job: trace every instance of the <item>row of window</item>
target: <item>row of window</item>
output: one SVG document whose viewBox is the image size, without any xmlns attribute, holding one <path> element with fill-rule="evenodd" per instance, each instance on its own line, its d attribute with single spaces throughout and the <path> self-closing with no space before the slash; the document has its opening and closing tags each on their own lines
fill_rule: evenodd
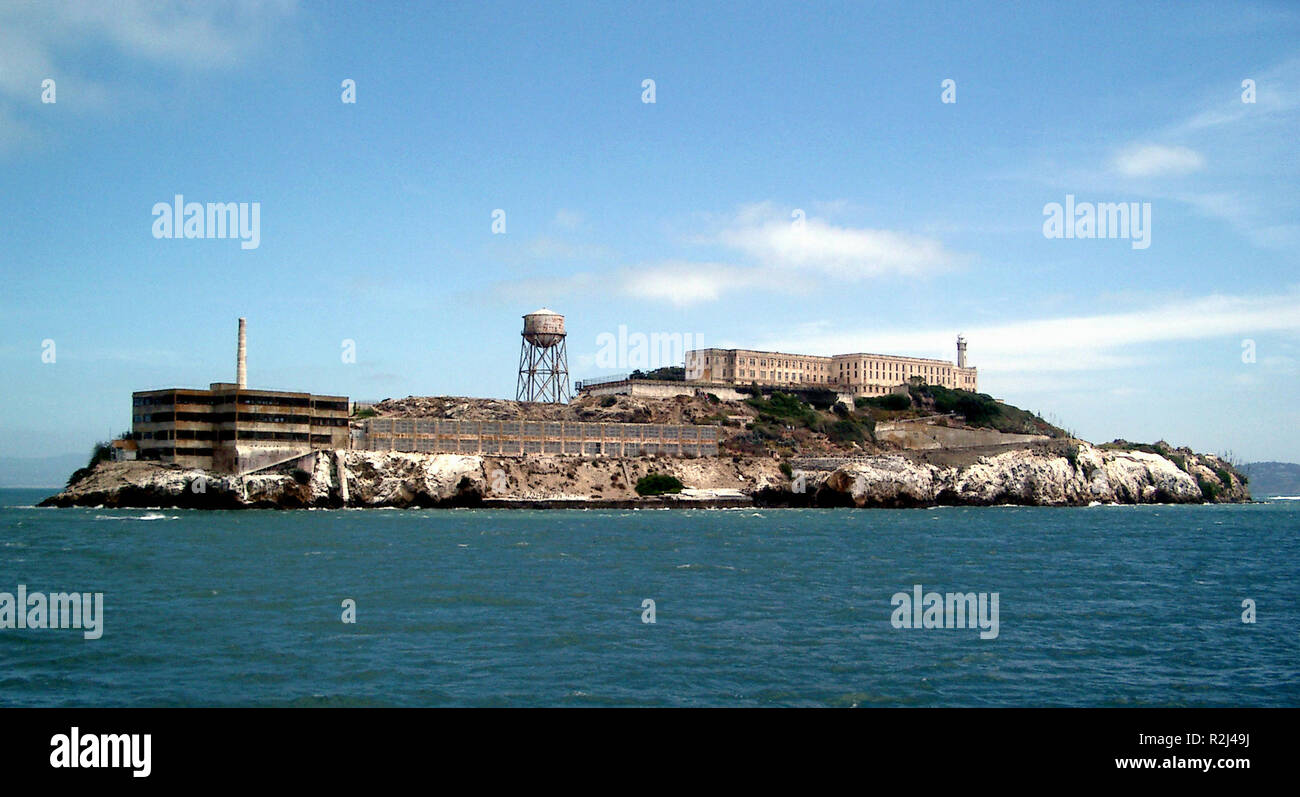
<svg viewBox="0 0 1300 797">
<path fill-rule="evenodd" d="M 213 448 L 197 447 L 195 448 L 155 448 L 141 449 L 138 453 L 137 459 L 150 460 L 156 460 L 166 457 L 171 458 L 178 457 L 213 457 Z"/>
<path fill-rule="evenodd" d="M 790 368 L 798 368 L 804 371 L 823 372 L 829 371 L 829 364 L 824 362 L 809 362 L 790 359 L 741 357 L 737 359 L 739 365 L 744 365 L 761 367 Z"/>
<path fill-rule="evenodd" d="M 662 437 L 689 439 L 716 439 L 718 427 L 689 425 L 570 423 L 546 422 L 488 422 L 427 419 L 377 418 L 367 422 L 366 428 L 369 435 L 400 434 L 458 436 L 463 435 L 548 437 L 641 439 L 657 440 Z"/>
<path fill-rule="evenodd" d="M 369 439 L 367 450 L 431 453 L 498 454 L 508 455 L 529 454 L 569 454 L 617 456 L 633 456 L 658 453 L 677 455 L 712 456 L 717 454 L 717 442 L 695 443 L 657 443 L 651 442 L 631 443 L 576 441 L 529 441 L 507 440 L 475 440 L 437 440 L 430 438 L 385 437 Z"/>
<path fill-rule="evenodd" d="M 319 427 L 347 427 L 348 418 L 318 417 L 306 415 L 281 415 L 277 414 L 240 412 L 206 413 L 177 411 L 133 415 L 133 423 L 162 423 L 183 421 L 212 424 L 231 423 L 274 423 L 307 424 Z"/>
<path fill-rule="evenodd" d="M 200 394 L 171 393 L 159 396 L 141 396 L 133 397 L 133 407 L 170 406 L 176 404 L 214 406 L 233 403 L 252 406 L 277 406 L 311 408 L 323 411 L 348 412 L 348 401 L 317 400 L 306 398 L 239 394 L 232 403 L 232 394 Z"/>
</svg>

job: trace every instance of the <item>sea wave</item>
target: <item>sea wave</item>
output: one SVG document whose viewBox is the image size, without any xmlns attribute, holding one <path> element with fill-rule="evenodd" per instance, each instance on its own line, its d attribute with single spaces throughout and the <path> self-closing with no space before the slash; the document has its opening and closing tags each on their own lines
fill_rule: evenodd
<svg viewBox="0 0 1300 797">
<path fill-rule="evenodd" d="M 150 521 L 179 519 L 179 516 L 169 516 L 159 513 L 148 513 L 141 516 L 103 515 L 96 515 L 93 519 L 98 520 L 135 521 Z"/>
</svg>

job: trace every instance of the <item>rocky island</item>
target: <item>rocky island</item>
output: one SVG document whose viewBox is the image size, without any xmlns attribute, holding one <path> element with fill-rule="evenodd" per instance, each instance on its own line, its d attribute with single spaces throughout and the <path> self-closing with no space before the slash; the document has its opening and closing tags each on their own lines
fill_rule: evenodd
<svg viewBox="0 0 1300 797">
<path fill-rule="evenodd" d="M 77 472 L 63 491 L 41 503 L 46 506 L 242 508 L 519 507 L 704 507 L 753 506 L 902 507 L 1012 504 L 1046 506 L 1103 504 L 1240 502 L 1251 500 L 1244 475 L 1222 458 L 1164 444 L 1135 444 L 1120 440 L 1098 446 L 1075 438 L 1032 414 L 984 396 L 917 384 L 908 393 L 859 400 L 851 408 L 813 392 L 757 394 L 743 401 L 727 401 L 706 393 L 665 399 L 586 395 L 565 406 L 450 397 L 415 397 L 381 402 L 369 412 L 378 417 L 421 418 L 568 420 L 608 422 L 713 424 L 721 428 L 719 455 L 614 457 L 534 454 L 523 456 L 436 454 L 341 449 L 318 451 L 291 467 L 233 475 L 143 461 L 97 461 Z M 673 477 L 682 487 L 664 494 L 648 495 L 637 488 L 651 475 Z"/>
</svg>

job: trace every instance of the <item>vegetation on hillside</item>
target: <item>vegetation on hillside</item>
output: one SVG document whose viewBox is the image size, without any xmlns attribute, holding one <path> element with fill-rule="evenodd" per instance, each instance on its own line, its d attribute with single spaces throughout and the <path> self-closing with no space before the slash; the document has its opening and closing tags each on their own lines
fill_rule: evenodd
<svg viewBox="0 0 1300 797">
<path fill-rule="evenodd" d="M 73 472 L 66 483 L 69 487 L 89 475 L 96 465 L 112 459 L 112 444 L 107 441 L 101 441 L 94 444 L 90 458 L 86 466 Z"/>
<path fill-rule="evenodd" d="M 1229 462 L 1222 459 L 1216 460 L 1212 458 L 1200 457 L 1200 464 L 1209 468 L 1215 474 L 1212 480 L 1188 467 L 1188 458 L 1196 456 L 1187 448 L 1175 448 L 1163 440 L 1153 444 L 1137 443 L 1121 439 L 1117 439 L 1111 442 L 1101 444 L 1097 448 L 1113 450 L 1136 451 L 1158 455 L 1167 459 L 1181 470 L 1195 476 L 1199 487 L 1208 500 L 1214 501 L 1222 489 L 1233 489 L 1234 479 L 1243 485 L 1248 483 L 1248 475 Z"/>
<path fill-rule="evenodd" d="M 954 413 L 963 417 L 968 426 L 989 428 L 1006 433 L 1041 434 L 1056 438 L 1068 438 L 1072 436 L 1068 432 L 1049 423 L 1037 415 L 1001 402 L 986 394 L 928 384 L 922 380 L 914 378 L 908 386 L 910 396 L 915 405 L 942 414 Z"/>
<path fill-rule="evenodd" d="M 685 381 L 685 371 L 684 367 L 672 366 L 667 366 L 645 372 L 638 369 L 633 371 L 628 378 L 631 380 L 653 380 L 676 381 Z"/>
<path fill-rule="evenodd" d="M 860 409 L 869 407 L 889 411 L 901 411 L 911 409 L 912 401 L 909 395 L 892 393 L 883 396 L 867 397 L 859 397 L 855 399 L 855 406 Z"/>
<path fill-rule="evenodd" d="M 832 402 L 820 408 L 793 393 L 776 391 L 767 396 L 756 394 L 745 400 L 745 404 L 758 411 L 758 415 L 747 427 L 747 433 L 726 441 L 725 446 L 738 453 L 756 453 L 773 448 L 788 449 L 792 452 L 801 449 L 801 442 L 811 434 L 824 435 L 826 439 L 840 447 L 850 448 L 855 444 L 861 445 L 874 441 L 875 421 L 869 413 L 850 410 L 843 405 Z"/>
<path fill-rule="evenodd" d="M 637 480 L 634 490 L 641 496 L 648 496 L 680 493 L 684 486 L 680 480 L 669 474 L 651 473 Z"/>
<path fill-rule="evenodd" d="M 1289 496 L 1300 495 L 1300 464 L 1274 461 L 1248 463 L 1242 466 L 1243 475 L 1251 477 L 1252 493 L 1259 497 L 1284 495 Z"/>
<path fill-rule="evenodd" d="M 747 394 L 752 398 L 760 398 L 780 394 L 794 397 L 818 410 L 829 410 L 838 400 L 839 394 L 834 390 L 818 387 L 787 387 L 783 388 L 761 387 L 754 383 L 748 386 L 735 386 L 736 391 L 743 394 Z"/>
</svg>

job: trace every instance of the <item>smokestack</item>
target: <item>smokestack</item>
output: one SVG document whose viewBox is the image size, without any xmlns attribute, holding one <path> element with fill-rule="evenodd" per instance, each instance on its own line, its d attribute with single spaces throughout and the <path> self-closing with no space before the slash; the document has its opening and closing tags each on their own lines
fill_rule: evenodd
<svg viewBox="0 0 1300 797">
<path fill-rule="evenodd" d="M 241 317 L 238 321 L 237 375 L 236 382 L 238 388 L 243 389 L 247 387 L 246 372 L 246 319 Z"/>
</svg>

